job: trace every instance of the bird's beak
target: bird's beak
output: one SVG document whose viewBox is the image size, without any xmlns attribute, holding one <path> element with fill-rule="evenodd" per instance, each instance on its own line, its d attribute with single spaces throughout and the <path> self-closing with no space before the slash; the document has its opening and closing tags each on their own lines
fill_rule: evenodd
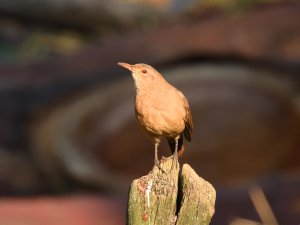
<svg viewBox="0 0 300 225">
<path fill-rule="evenodd" d="M 127 69 L 130 71 L 133 71 L 133 66 L 127 63 L 121 62 L 119 62 L 118 65 Z"/>
</svg>

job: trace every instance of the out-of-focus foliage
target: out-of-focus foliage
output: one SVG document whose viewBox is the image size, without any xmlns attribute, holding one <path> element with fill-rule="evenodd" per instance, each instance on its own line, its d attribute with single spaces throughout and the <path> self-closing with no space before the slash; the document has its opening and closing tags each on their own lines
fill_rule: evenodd
<svg viewBox="0 0 300 225">
<path fill-rule="evenodd" d="M 140 29 L 148 29 L 158 26 L 164 21 L 172 20 L 174 11 L 178 15 L 183 15 L 188 12 L 199 15 L 207 11 L 214 10 L 221 10 L 239 12 L 254 6 L 261 4 L 279 2 L 282 0 L 177 0 L 127 0 L 123 1 L 119 0 L 108 2 L 90 0 L 86 1 L 66 0 L 55 3 L 47 0 L 39 1 L 39 5 L 43 6 L 40 11 L 35 0 L 26 0 L 24 3 L 24 11 L 16 4 L 14 9 L 13 1 L 7 2 L 0 2 L 0 11 L 5 12 L 9 17 L 0 17 L 0 63 L 6 63 L 35 60 L 33 61 L 42 60 L 50 56 L 70 54 L 79 47 L 93 40 L 111 34 L 113 35 L 121 30 L 134 29 L 134 27 Z M 19 15 L 20 17 L 33 22 L 28 30 L 27 24 L 11 18 L 10 13 Z"/>
<path fill-rule="evenodd" d="M 254 6 L 258 4 L 267 3 L 272 3 L 281 1 L 279 0 L 198 0 L 197 2 L 199 6 L 207 8 L 208 7 L 228 8 L 242 8 L 247 7 Z"/>
<path fill-rule="evenodd" d="M 19 25 L 14 24 L 15 28 L 9 28 L 14 30 L 10 30 L 6 27 L 0 28 L 0 63 L 22 62 L 33 61 L 39 61 L 44 59 L 50 56 L 61 55 L 69 55 L 73 53 L 85 43 L 86 43 L 86 40 L 80 32 L 69 30 L 70 31 L 62 30 L 36 29 L 29 31 L 17 30 Z"/>
</svg>

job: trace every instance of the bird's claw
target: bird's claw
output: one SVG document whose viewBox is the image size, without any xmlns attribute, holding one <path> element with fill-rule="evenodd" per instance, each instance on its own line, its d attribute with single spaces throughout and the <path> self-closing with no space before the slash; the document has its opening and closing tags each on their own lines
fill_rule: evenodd
<svg viewBox="0 0 300 225">
<path fill-rule="evenodd" d="M 178 169 L 179 168 L 179 164 L 178 157 L 177 158 L 174 154 L 173 156 L 173 161 L 171 169 L 173 170 L 174 168 L 174 162 L 175 164 L 175 169 Z"/>
<path fill-rule="evenodd" d="M 155 160 L 154 163 L 154 167 L 157 166 L 164 174 L 165 172 L 165 171 L 160 165 L 159 160 Z"/>
</svg>

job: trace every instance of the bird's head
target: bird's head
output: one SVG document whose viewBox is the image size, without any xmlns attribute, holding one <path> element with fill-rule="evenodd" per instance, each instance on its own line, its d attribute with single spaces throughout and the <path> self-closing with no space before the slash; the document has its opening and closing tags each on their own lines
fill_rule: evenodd
<svg viewBox="0 0 300 225">
<path fill-rule="evenodd" d="M 133 78 L 135 82 L 136 87 L 141 87 L 142 85 L 153 84 L 153 82 L 163 79 L 162 75 L 159 72 L 149 65 L 140 63 L 132 65 L 127 63 L 121 62 L 119 62 L 118 65 L 127 69 L 130 71 L 131 71 Z"/>
</svg>

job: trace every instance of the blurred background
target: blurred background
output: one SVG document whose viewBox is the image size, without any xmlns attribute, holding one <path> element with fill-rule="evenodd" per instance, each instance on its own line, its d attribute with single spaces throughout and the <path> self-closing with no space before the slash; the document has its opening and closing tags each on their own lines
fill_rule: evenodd
<svg viewBox="0 0 300 225">
<path fill-rule="evenodd" d="M 300 9 L 300 1 L 284 0 L 116 0 L 109 1 L 91 0 L 0 0 L 0 224 L 21 225 L 54 225 L 63 224 L 86 225 L 98 224 L 113 225 L 125 224 L 127 191 L 132 180 L 148 173 L 153 166 L 154 152 L 153 146 L 139 128 L 134 115 L 134 84 L 129 72 L 117 66 L 116 62 L 123 61 L 133 64 L 141 62 L 152 65 L 187 96 L 193 115 L 195 129 L 191 143 L 186 143 L 186 151 L 181 163 L 189 163 L 199 175 L 213 184 L 217 191 L 216 212 L 210 224 L 246 225 L 263 223 L 248 193 L 254 185 L 261 187 L 279 224 L 294 225 L 300 223 Z M 164 141 L 159 150 L 160 156 L 170 156 L 168 146 Z"/>
</svg>

